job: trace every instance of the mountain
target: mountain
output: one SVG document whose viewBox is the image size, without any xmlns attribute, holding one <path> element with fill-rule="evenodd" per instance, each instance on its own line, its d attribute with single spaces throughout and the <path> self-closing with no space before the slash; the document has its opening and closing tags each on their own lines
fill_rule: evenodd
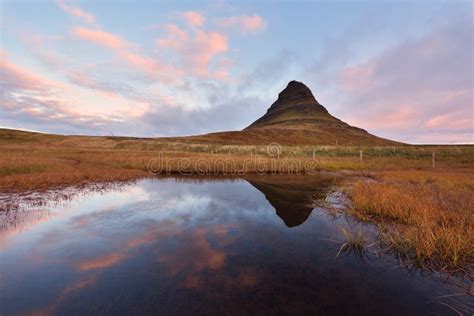
<svg viewBox="0 0 474 316">
<path fill-rule="evenodd" d="M 322 127 L 343 128 L 351 128 L 351 126 L 329 114 L 326 108 L 317 101 L 308 87 L 303 83 L 296 81 L 291 81 L 284 90 L 279 93 L 278 98 L 270 107 L 267 111 L 268 112 L 245 129 L 247 130 L 257 128 L 277 128 L 292 129 L 317 130 Z M 358 131 L 365 132 L 363 129 L 357 129 Z"/>
<path fill-rule="evenodd" d="M 212 133 L 204 135 L 186 137 L 179 140 L 210 142 L 233 144 L 262 144 L 273 142 L 290 145 L 397 145 L 402 144 L 375 136 L 360 128 L 352 126 L 331 115 L 325 107 L 318 102 L 311 91 L 304 83 L 296 81 L 290 81 L 285 89 L 280 92 L 277 99 L 270 107 L 265 114 L 242 131 Z"/>
</svg>

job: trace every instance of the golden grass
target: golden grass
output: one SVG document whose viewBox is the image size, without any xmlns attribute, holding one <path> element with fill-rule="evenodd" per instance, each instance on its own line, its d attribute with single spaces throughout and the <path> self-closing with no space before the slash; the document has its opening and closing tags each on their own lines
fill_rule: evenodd
<svg viewBox="0 0 474 316">
<path fill-rule="evenodd" d="M 120 180 L 126 180 L 148 175 L 146 168 L 146 157 L 135 153 L 114 154 L 107 151 L 62 149 L 58 148 L 38 148 L 29 145 L 27 148 L 6 150 L 0 151 L 0 192 L 41 190 L 69 185 L 80 184 L 88 182 L 96 182 Z"/>
<path fill-rule="evenodd" d="M 162 170 L 171 173 L 178 173 L 233 174 L 270 172 L 299 173 L 306 171 L 305 164 L 309 159 L 315 158 L 311 171 L 326 170 L 332 171 L 347 170 L 358 172 L 414 169 L 421 170 L 432 170 L 431 153 L 434 147 L 413 146 L 391 147 L 321 146 L 281 146 L 281 154 L 277 157 L 269 155 L 265 145 L 230 145 L 187 143 L 179 143 L 155 139 L 138 139 L 111 137 L 60 136 L 10 132 L 0 137 L 0 191 L 14 191 L 37 190 L 66 185 L 98 181 L 124 180 L 153 175 L 148 172 L 149 161 L 162 157 L 159 164 L 167 166 Z M 474 165 L 474 148 L 470 146 L 440 146 L 437 150 L 436 170 L 466 168 Z M 364 154 L 361 162 L 359 154 L 361 149 Z"/>
<path fill-rule="evenodd" d="M 377 176 L 379 181 L 360 181 L 354 184 L 350 190 L 350 194 L 354 204 L 353 213 L 358 219 L 392 224 L 385 227 L 383 237 L 386 242 L 404 258 L 413 263 L 435 267 L 439 269 L 453 271 L 465 269 L 472 269 L 474 264 L 474 207 L 473 172 L 431 172 L 409 171 L 384 173 Z"/>
</svg>

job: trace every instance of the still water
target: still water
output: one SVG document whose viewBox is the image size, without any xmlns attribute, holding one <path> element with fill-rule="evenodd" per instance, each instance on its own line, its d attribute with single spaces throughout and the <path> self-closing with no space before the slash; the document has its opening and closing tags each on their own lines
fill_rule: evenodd
<svg viewBox="0 0 474 316">
<path fill-rule="evenodd" d="M 325 176 L 307 178 L 282 176 L 242 179 L 148 179 L 99 190 L 87 189 L 61 193 L 65 198 L 52 203 L 19 203 L 18 209 L 2 212 L 0 238 L 0 315 L 36 314 L 88 315 L 93 314 L 254 314 L 399 315 L 451 314 L 457 300 L 443 305 L 442 297 L 460 292 L 457 287 L 439 277 L 400 267 L 392 255 L 343 253 L 336 257 L 343 239 L 340 227 L 356 230 L 362 227 L 367 236 L 374 236 L 375 230 L 369 226 L 362 226 L 341 213 L 327 210 L 328 206 L 324 199 L 335 182 L 333 178 Z"/>
</svg>

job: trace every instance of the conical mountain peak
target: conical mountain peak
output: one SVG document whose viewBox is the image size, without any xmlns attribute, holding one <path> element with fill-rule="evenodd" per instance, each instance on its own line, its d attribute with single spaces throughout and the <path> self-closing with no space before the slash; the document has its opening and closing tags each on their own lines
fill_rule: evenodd
<svg viewBox="0 0 474 316">
<path fill-rule="evenodd" d="M 267 111 L 267 113 L 248 127 L 246 128 L 267 127 L 274 126 L 287 127 L 296 126 L 301 127 L 303 123 L 304 125 L 317 123 L 322 120 L 335 120 L 320 103 L 316 100 L 311 91 L 304 83 L 296 81 L 290 81 L 284 90 L 279 93 L 278 98 L 270 107 Z"/>
<path fill-rule="evenodd" d="M 289 82 L 286 88 L 279 93 L 278 98 L 271 106 L 267 112 L 271 112 L 288 108 L 292 106 L 304 104 L 310 105 L 311 104 L 322 107 L 318 102 L 313 95 L 311 91 L 304 83 L 295 80 Z"/>
</svg>

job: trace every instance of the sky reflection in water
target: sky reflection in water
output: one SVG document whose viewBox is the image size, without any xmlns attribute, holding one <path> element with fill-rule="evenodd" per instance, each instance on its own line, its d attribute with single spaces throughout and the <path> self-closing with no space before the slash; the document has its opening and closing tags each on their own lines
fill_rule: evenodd
<svg viewBox="0 0 474 316">
<path fill-rule="evenodd" d="M 339 245 L 326 239 L 341 240 L 338 226 L 348 226 L 348 222 L 342 216 L 335 217 L 318 208 L 314 210 L 314 202 L 324 197 L 334 179 L 314 176 L 311 180 L 288 177 L 208 181 L 169 179 L 144 180 L 115 189 L 102 192 L 94 192 L 59 205 L 32 208 L 23 213 L 28 219 L 9 226 L 0 232 L 0 315 L 24 313 L 68 314 L 111 313 L 115 314 L 222 313 L 272 313 L 389 314 L 427 314 L 431 311 L 448 312 L 440 304 L 426 304 L 437 296 L 454 291 L 449 286 L 433 279 L 395 268 L 396 262 L 390 258 L 375 259 L 368 267 L 360 264 L 354 255 L 335 258 Z"/>
</svg>

